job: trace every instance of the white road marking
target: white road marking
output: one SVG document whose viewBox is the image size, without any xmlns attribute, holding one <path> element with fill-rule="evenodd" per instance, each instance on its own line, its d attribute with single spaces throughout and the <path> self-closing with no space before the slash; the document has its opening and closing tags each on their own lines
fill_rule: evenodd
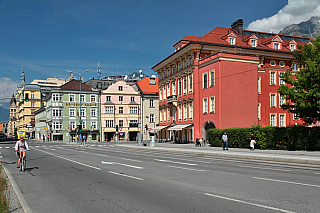
<svg viewBox="0 0 320 213">
<path fill-rule="evenodd" d="M 163 162 L 167 162 L 177 164 L 188 165 L 192 166 L 196 166 L 198 164 L 192 164 L 180 162 L 176 162 L 168 160 L 154 159 L 157 161 Z"/>
<path fill-rule="evenodd" d="M 5 147 L 7 149 L 11 147 Z"/>
<path fill-rule="evenodd" d="M 138 169 L 144 169 L 144 167 L 140 167 L 126 164 L 124 164 L 116 162 L 107 162 L 101 161 L 101 163 L 106 164 L 116 164 L 124 166 L 133 168 Z"/>
<path fill-rule="evenodd" d="M 173 166 L 169 166 L 167 167 L 174 168 L 181 169 L 195 171 L 201 171 L 201 172 L 206 170 L 191 169 L 189 168 L 179 167 Z"/>
<path fill-rule="evenodd" d="M 303 183 L 293 182 L 286 181 L 273 179 L 261 178 L 257 177 L 253 177 L 251 178 L 262 180 L 271 181 L 285 183 L 299 185 L 314 187 L 319 187 L 320 189 L 320 186 L 318 185 L 307 184 Z"/>
<path fill-rule="evenodd" d="M 109 155 L 97 154 L 95 155 L 107 157 Z"/>
<path fill-rule="evenodd" d="M 119 173 L 111 171 L 107 171 L 110 173 L 122 176 L 131 178 L 139 180 L 144 180 L 144 179 L 132 176 L 126 175 Z"/>
<path fill-rule="evenodd" d="M 57 150 L 55 149 L 50 149 L 53 150 Z"/>
<path fill-rule="evenodd" d="M 255 206 L 267 209 L 278 211 L 288 213 L 294 213 L 294 212 L 286 210 L 273 207 L 263 205 L 259 204 L 257 204 L 241 200 L 225 197 L 217 195 L 209 194 L 210 193 L 205 193 L 205 195 L 214 197 L 227 200 L 236 202 L 243 203 L 249 205 Z"/>
<path fill-rule="evenodd" d="M 283 171 L 291 171 L 291 170 L 277 169 L 262 167 L 256 167 L 248 166 L 238 165 L 239 167 L 248 168 L 259 169 L 268 170 Z"/>
<path fill-rule="evenodd" d="M 130 159 L 124 158 L 121 159 L 131 161 L 138 162 L 142 162 L 142 161 Z M 0 152 L 0 154 L 1 154 L 1 153 Z"/>
<path fill-rule="evenodd" d="M 84 166 L 95 169 L 99 170 L 103 170 L 100 168 L 92 166 L 79 162 L 73 160 L 57 155 L 51 153 L 38 149 L 34 148 L 37 150 L 43 152 L 47 154 L 49 154 L 62 159 L 78 164 Z"/>
<path fill-rule="evenodd" d="M 316 174 L 320 174 L 320 173 L 314 173 Z"/>
<path fill-rule="evenodd" d="M 77 151 L 84 153 L 88 153 L 88 152 L 80 150 Z"/>
</svg>

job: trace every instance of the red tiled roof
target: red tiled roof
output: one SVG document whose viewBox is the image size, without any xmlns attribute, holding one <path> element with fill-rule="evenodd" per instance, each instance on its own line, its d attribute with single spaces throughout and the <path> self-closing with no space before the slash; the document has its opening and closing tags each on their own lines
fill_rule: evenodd
<svg viewBox="0 0 320 213">
<path fill-rule="evenodd" d="M 233 46 L 240 47 L 247 47 L 259 49 L 274 50 L 274 49 L 267 46 L 264 44 L 271 40 L 278 35 L 281 39 L 281 36 L 285 36 L 290 42 L 293 38 L 299 44 L 303 45 L 304 44 L 308 42 L 302 42 L 298 40 L 301 39 L 306 39 L 308 40 L 310 38 L 305 37 L 286 35 L 270 33 L 260 32 L 256 31 L 244 30 L 245 35 L 243 36 L 238 33 L 231 28 L 220 27 L 216 27 L 216 28 L 201 37 L 195 36 L 186 36 L 178 42 L 182 41 L 210 43 L 213 44 Z M 231 33 L 233 33 L 237 36 L 235 45 L 230 45 L 228 42 L 224 40 L 225 37 Z M 254 33 L 258 38 L 257 47 L 251 47 L 247 42 L 249 37 L 253 35 Z M 278 51 L 290 52 L 292 51 L 287 48 L 283 47 L 283 48 Z"/>
<path fill-rule="evenodd" d="M 80 82 L 77 80 L 74 79 L 65 84 L 59 87 L 62 89 L 65 90 L 71 90 L 80 91 Z M 91 87 L 84 83 L 81 83 L 81 91 L 92 91 L 92 87 Z"/>
<path fill-rule="evenodd" d="M 148 77 L 144 78 L 136 83 L 144 94 L 158 94 L 158 78 L 155 78 L 155 81 L 156 83 L 152 85 L 149 84 L 150 78 L 153 78 L 151 77 Z"/>
</svg>

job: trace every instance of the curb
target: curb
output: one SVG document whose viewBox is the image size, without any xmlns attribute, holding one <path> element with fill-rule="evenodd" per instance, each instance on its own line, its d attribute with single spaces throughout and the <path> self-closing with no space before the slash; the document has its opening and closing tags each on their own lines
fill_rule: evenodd
<svg viewBox="0 0 320 213">
<path fill-rule="evenodd" d="M 285 157 L 262 156 L 256 156 L 240 155 L 234 154 L 236 155 L 229 154 L 211 153 L 207 152 L 191 151 L 185 150 L 169 149 L 165 149 L 150 147 L 136 147 L 121 145 L 116 145 L 115 143 L 114 147 L 125 148 L 140 150 L 144 150 L 161 152 L 178 153 L 188 154 L 204 156 L 211 156 L 229 158 L 247 159 L 251 160 L 272 161 L 278 162 L 295 163 L 303 164 L 320 165 L 320 161 L 319 160 L 297 159 Z"/>
<path fill-rule="evenodd" d="M 32 212 L 31 208 L 28 203 L 25 199 L 23 195 L 23 194 L 20 189 L 16 183 L 9 170 L 4 166 L 3 167 L 5 172 L 16 194 L 25 213 L 33 213 L 33 210 Z"/>
</svg>

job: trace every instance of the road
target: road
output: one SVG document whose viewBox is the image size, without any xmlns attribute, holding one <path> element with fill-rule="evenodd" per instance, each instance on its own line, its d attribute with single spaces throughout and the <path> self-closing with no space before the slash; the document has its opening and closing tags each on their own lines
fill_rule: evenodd
<svg viewBox="0 0 320 213">
<path fill-rule="evenodd" d="M 16 167 L 16 158 L 14 154 L 14 143 L 4 143 L 0 144 L 2 163 L 10 172 L 33 212 L 148 212 L 291 212 L 319 212 L 320 172 L 320 167 L 305 165 L 224 158 L 173 153 L 166 153 L 113 147 L 113 145 L 108 144 L 85 147 L 51 142 L 31 142 L 29 144 L 31 151 L 27 153 L 27 172 L 20 172 Z"/>
</svg>

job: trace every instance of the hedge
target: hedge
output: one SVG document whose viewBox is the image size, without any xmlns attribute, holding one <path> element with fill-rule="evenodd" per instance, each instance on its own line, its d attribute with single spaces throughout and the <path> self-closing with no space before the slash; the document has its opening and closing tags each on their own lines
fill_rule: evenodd
<svg viewBox="0 0 320 213">
<path fill-rule="evenodd" d="M 258 125 L 247 128 L 239 128 L 217 129 L 210 129 L 207 131 L 208 135 L 208 140 L 211 146 L 222 147 L 223 144 L 222 139 L 222 135 L 227 131 L 228 139 L 228 144 L 229 148 L 250 148 L 250 136 L 252 132 L 256 137 L 256 143 L 255 148 L 262 149 L 272 149 L 295 150 L 320 151 L 320 127 L 306 127 L 302 126 L 282 127 L 262 127 Z"/>
</svg>

